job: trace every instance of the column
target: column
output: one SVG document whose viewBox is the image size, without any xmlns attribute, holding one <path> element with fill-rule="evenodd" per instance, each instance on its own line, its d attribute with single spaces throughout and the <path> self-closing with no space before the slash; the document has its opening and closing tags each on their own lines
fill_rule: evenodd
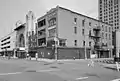
<svg viewBox="0 0 120 81">
<path fill-rule="evenodd" d="M 16 58 L 16 50 L 14 48 L 14 53 L 13 58 Z"/>
</svg>

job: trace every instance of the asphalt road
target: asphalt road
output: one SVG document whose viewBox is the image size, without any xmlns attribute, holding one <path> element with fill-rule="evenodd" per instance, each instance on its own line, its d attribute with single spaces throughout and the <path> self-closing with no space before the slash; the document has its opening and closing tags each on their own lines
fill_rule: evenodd
<svg viewBox="0 0 120 81">
<path fill-rule="evenodd" d="M 71 61 L 53 62 L 38 62 L 34 61 L 18 60 L 14 60 L 0 59 L 0 81 L 111 81 L 115 79 L 119 79 L 120 77 L 120 72 L 118 72 L 114 69 L 106 67 L 96 63 L 95 66 L 96 67 L 88 67 L 87 65 L 89 61 L 83 61 L 85 60 L 77 61 Z"/>
</svg>

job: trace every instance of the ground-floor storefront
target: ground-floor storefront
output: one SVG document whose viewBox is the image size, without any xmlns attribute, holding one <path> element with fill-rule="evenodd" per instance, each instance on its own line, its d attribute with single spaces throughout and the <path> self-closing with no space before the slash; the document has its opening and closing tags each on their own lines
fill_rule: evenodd
<svg viewBox="0 0 120 81">
<path fill-rule="evenodd" d="M 57 55 L 57 59 L 84 59 L 85 57 L 85 49 L 83 48 L 78 48 L 68 47 L 70 48 L 66 47 L 57 47 L 57 49 L 50 47 L 40 47 L 37 49 L 38 57 L 38 58 L 42 58 L 55 59 L 56 53 Z M 90 58 L 90 49 L 86 49 L 86 54 L 87 58 Z"/>
</svg>

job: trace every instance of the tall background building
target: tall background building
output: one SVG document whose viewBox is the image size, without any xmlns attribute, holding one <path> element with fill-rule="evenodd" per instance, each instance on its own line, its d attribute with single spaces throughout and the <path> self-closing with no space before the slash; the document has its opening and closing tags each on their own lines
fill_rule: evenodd
<svg viewBox="0 0 120 81">
<path fill-rule="evenodd" d="M 113 28 L 113 31 L 118 30 L 120 27 L 119 28 L 120 23 L 119 25 L 120 21 L 119 19 L 120 17 L 120 13 L 119 15 L 120 11 L 120 0 L 99 0 L 99 5 L 98 3 L 99 7 L 98 6 L 99 10 L 99 20 L 107 23 L 112 25 L 113 26 L 112 30 Z"/>
<path fill-rule="evenodd" d="M 114 43 L 112 43 L 114 47 L 113 51 L 113 55 L 115 55 L 116 53 L 118 57 L 119 52 L 118 55 L 116 52 L 117 50 L 116 43 L 117 45 L 116 40 L 116 30 L 117 32 L 120 28 L 120 0 L 99 0 L 98 4 L 98 8 L 99 12 L 98 11 L 99 15 L 99 20 L 106 23 L 110 24 L 112 27 L 113 35 L 112 33 L 113 37 L 112 35 L 112 42 Z"/>
</svg>

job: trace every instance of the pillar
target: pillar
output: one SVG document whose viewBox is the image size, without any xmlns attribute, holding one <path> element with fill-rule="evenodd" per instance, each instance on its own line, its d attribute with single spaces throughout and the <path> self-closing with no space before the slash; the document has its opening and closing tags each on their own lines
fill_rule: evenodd
<svg viewBox="0 0 120 81">
<path fill-rule="evenodd" d="M 16 50 L 14 50 L 14 53 L 13 58 L 16 58 Z"/>
</svg>

